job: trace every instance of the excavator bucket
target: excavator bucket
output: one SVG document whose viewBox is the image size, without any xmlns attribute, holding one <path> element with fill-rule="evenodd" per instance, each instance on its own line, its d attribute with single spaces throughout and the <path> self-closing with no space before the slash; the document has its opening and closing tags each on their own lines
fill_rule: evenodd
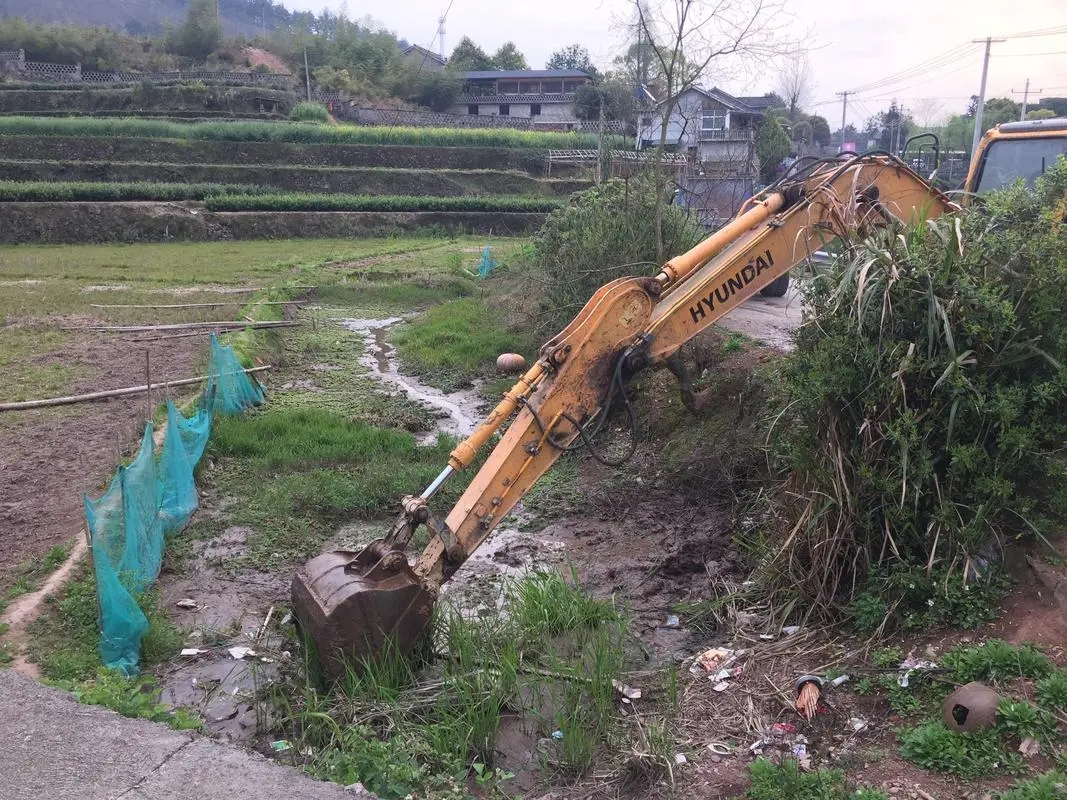
<svg viewBox="0 0 1067 800">
<path fill-rule="evenodd" d="M 401 552 L 382 552 L 372 544 L 362 551 L 331 551 L 310 560 L 294 577 L 291 590 L 294 614 L 303 634 L 313 642 L 326 677 L 337 678 L 344 674 L 347 665 L 357 667 L 362 662 L 375 658 L 388 648 L 395 648 L 404 655 L 410 652 L 429 623 L 435 599 L 412 570 Z"/>
</svg>

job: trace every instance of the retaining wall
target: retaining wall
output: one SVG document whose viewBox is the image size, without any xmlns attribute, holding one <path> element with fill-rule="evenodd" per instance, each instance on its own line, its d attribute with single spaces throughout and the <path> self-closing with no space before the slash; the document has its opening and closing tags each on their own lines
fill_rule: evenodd
<svg viewBox="0 0 1067 800">
<path fill-rule="evenodd" d="M 25 160 L 162 162 L 176 164 L 297 165 L 301 166 L 384 167 L 422 169 L 466 169 L 521 170 L 537 176 L 544 172 L 544 154 L 541 150 L 482 147 L 431 147 L 388 145 L 347 145 L 333 144 L 307 145 L 271 142 L 245 142 L 198 140 L 177 140 L 125 137 L 64 137 L 0 136 L 0 158 Z M 574 175 L 578 169 L 575 165 L 553 165 L 553 175 Z"/>
<path fill-rule="evenodd" d="M 0 203 L 0 245 L 31 244 L 122 243 L 179 241 L 208 241 L 254 239 L 326 238 L 358 238 L 422 231 L 508 235 L 528 235 L 539 228 L 547 215 L 540 213 L 464 212 L 243 212 L 209 213 L 192 204 L 156 203 Z"/>
</svg>

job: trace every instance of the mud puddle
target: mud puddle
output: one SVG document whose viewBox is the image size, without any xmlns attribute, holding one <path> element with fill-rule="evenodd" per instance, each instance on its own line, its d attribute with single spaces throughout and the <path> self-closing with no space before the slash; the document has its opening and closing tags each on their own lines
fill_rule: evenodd
<svg viewBox="0 0 1067 800">
<path fill-rule="evenodd" d="M 405 320 L 402 316 L 378 319 L 359 319 L 347 318 L 340 321 L 344 327 L 360 335 L 364 342 L 365 351 L 359 362 L 369 369 L 374 378 L 405 393 L 410 399 L 432 410 L 440 419 L 437 429 L 421 436 L 420 444 L 432 443 L 441 432 L 463 437 L 469 435 L 478 424 L 478 409 L 480 402 L 475 389 L 459 391 L 447 394 L 410 376 L 401 374 L 398 367 L 393 346 L 387 341 L 388 329 Z"/>
<path fill-rule="evenodd" d="M 257 702 L 257 695 L 278 678 L 279 666 L 290 657 L 276 626 L 288 609 L 288 585 L 286 577 L 249 571 L 233 575 L 216 570 L 215 563 L 243 552 L 250 528 L 233 526 L 211 541 L 198 542 L 187 576 L 171 576 L 161 583 L 161 599 L 175 624 L 185 632 L 182 655 L 175 657 L 161 679 L 161 702 L 194 710 L 203 718 L 205 728 L 223 740 L 251 745 L 259 731 L 270 730 L 267 705 Z"/>
</svg>

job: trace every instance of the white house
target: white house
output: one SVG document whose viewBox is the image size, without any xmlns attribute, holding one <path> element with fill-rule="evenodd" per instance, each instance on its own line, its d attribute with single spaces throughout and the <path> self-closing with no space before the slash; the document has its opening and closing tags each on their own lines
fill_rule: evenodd
<svg viewBox="0 0 1067 800">
<path fill-rule="evenodd" d="M 669 118 L 667 126 L 666 145 L 671 149 L 688 155 L 717 173 L 739 175 L 755 174 L 758 170 L 755 148 L 756 130 L 765 110 L 774 104 L 773 96 L 738 98 L 716 88 L 708 89 L 693 86 L 680 96 Z M 661 138 L 662 116 L 655 107 L 640 115 L 636 145 L 638 149 L 658 146 Z"/>
</svg>

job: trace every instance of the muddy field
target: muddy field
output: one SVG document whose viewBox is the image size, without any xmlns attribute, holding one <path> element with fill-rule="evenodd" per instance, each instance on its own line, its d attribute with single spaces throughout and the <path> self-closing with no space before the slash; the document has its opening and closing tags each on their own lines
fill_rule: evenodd
<svg viewBox="0 0 1067 800">
<path fill-rule="evenodd" d="M 4 531 L 4 545 L 0 560 L 0 580 L 12 569 L 58 544 L 67 544 L 84 530 L 83 494 L 98 495 L 143 429 L 149 411 L 145 395 L 110 399 L 78 406 L 25 412 L 8 412 L 0 430 L 0 524 Z M 164 382 L 194 376 L 206 360 L 205 336 L 164 343 L 140 343 L 133 358 L 130 343 L 98 333 L 76 336 L 71 344 L 39 357 L 41 364 L 78 364 L 80 374 L 65 389 L 71 395 L 146 384 L 146 352 L 152 381 L 161 385 L 156 400 L 162 396 Z"/>
</svg>

